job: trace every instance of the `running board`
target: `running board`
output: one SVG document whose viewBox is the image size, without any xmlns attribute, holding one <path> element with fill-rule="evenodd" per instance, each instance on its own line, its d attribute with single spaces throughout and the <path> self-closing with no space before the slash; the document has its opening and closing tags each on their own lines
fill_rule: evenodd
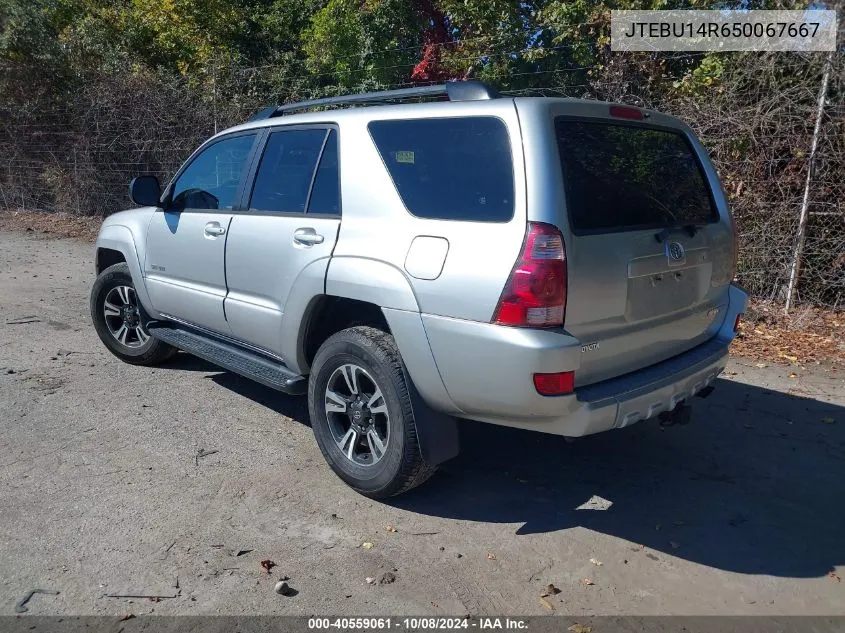
<svg viewBox="0 0 845 633">
<path fill-rule="evenodd" d="M 233 372 L 256 381 L 268 387 L 293 395 L 301 395 L 307 392 L 307 377 L 295 373 L 279 362 L 227 342 L 175 326 L 150 323 L 148 327 L 150 335 L 172 346 Z"/>
</svg>

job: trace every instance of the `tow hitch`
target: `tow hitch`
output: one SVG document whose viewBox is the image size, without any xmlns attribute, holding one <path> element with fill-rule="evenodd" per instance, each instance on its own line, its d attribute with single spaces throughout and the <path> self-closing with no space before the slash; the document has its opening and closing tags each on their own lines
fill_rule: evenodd
<svg viewBox="0 0 845 633">
<path fill-rule="evenodd" d="M 691 406 L 684 401 L 681 401 L 673 410 L 663 412 L 659 414 L 659 422 L 662 427 L 666 427 L 676 425 L 685 425 L 689 423 L 691 419 Z"/>
</svg>

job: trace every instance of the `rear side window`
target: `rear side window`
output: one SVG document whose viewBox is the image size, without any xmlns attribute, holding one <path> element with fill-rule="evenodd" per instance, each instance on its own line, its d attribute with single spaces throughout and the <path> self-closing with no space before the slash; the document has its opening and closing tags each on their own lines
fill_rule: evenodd
<svg viewBox="0 0 845 633">
<path fill-rule="evenodd" d="M 603 122 L 588 122 L 560 117 L 555 122 L 557 141 L 561 160 L 571 227 L 574 232 L 607 232 L 699 224 L 718 221 L 718 213 L 714 205 L 710 189 L 699 161 L 687 139 L 680 133 L 659 129 Z"/>
<path fill-rule="evenodd" d="M 341 210 L 340 205 L 339 169 L 337 134 L 332 128 L 326 141 L 317 171 L 315 176 L 307 211 L 309 213 L 339 214 Z"/>
<path fill-rule="evenodd" d="M 369 123 L 369 131 L 405 205 L 412 214 L 421 218 L 493 222 L 508 222 L 514 214 L 514 181 L 510 142 L 506 127 L 500 119 L 492 117 L 376 121 Z"/>
</svg>

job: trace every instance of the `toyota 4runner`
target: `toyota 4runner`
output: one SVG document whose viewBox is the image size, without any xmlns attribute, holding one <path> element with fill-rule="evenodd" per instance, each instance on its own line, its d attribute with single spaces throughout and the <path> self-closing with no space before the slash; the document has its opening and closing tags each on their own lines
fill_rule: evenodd
<svg viewBox="0 0 845 633">
<path fill-rule="evenodd" d="M 424 481 L 438 464 L 458 454 L 457 417 L 572 437 L 625 427 L 647 418 L 681 416 L 693 395 L 707 395 L 725 363 L 747 295 L 732 283 L 738 254 L 728 202 L 705 150 L 687 125 L 670 116 L 623 105 L 567 99 L 502 97 L 481 82 L 470 81 L 272 106 L 241 125 L 215 135 L 197 149 L 162 192 L 155 177 L 139 176 L 130 185 L 131 199 L 139 208 L 107 217 L 96 242 L 96 281 L 89 301 L 95 329 L 107 348 L 124 362 L 155 365 L 180 349 L 287 394 L 306 394 L 315 441 L 333 470 L 357 491 L 375 498 L 398 494 Z"/>
</svg>

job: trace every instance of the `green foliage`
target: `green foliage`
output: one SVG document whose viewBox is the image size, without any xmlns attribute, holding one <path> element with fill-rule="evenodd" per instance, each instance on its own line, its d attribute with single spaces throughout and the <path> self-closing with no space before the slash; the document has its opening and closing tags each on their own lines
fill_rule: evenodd
<svg viewBox="0 0 845 633">
<path fill-rule="evenodd" d="M 58 34 L 72 21 L 73 7 L 70 1 L 64 0 L 1 0 L 0 5 L 0 58 L 21 63 L 33 63 L 56 64 L 61 63 L 62 49 L 58 40 Z"/>
<path fill-rule="evenodd" d="M 318 84 L 335 83 L 340 87 L 351 88 L 370 81 L 376 84 L 391 84 L 407 81 L 418 54 L 424 25 L 412 0 L 330 0 L 325 6 L 314 14 L 302 37 L 303 49 L 307 57 L 307 67 L 318 79 Z"/>
<path fill-rule="evenodd" d="M 706 100 L 745 58 L 738 54 L 673 55 L 644 53 L 622 55 L 611 53 L 609 37 L 610 12 L 614 9 L 708 8 L 736 5 L 738 0 L 33 0 L 0 0 L 0 62 L 24 76 L 33 68 L 53 80 L 56 93 L 88 74 L 150 73 L 165 78 L 185 79 L 203 94 L 243 103 L 272 98 L 278 100 L 404 85 L 417 81 L 474 76 L 508 90 L 550 89 L 553 94 L 588 95 L 613 99 L 637 98 L 651 104 L 678 97 Z M 808 0 L 749 0 L 749 7 L 804 7 Z M 800 74 L 791 79 L 789 63 L 776 68 L 781 82 L 799 81 Z"/>
</svg>

